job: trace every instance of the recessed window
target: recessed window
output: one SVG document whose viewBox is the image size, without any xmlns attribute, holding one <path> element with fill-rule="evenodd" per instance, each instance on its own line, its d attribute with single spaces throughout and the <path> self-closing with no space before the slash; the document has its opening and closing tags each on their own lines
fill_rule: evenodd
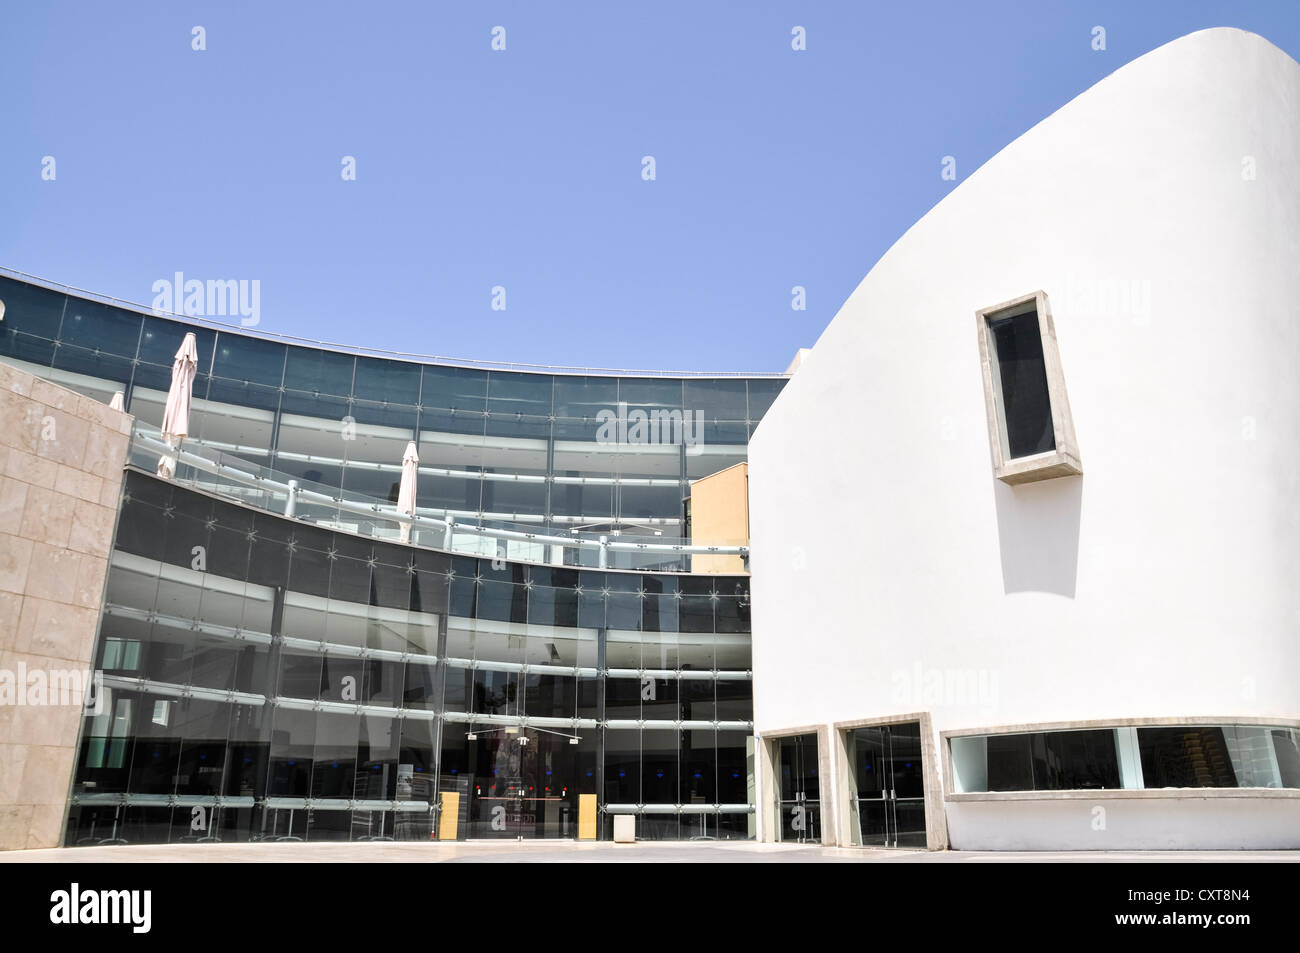
<svg viewBox="0 0 1300 953">
<path fill-rule="evenodd" d="M 995 476 L 1011 485 L 1082 473 L 1057 346 L 1046 294 L 1040 291 L 976 312 L 991 446 Z"/>
<path fill-rule="evenodd" d="M 949 746 L 955 793 L 1123 789 L 1210 788 L 1300 788 L 1300 728 L 1263 725 L 1203 725 L 1181 726 L 1095 728 L 951 737 Z"/>
</svg>

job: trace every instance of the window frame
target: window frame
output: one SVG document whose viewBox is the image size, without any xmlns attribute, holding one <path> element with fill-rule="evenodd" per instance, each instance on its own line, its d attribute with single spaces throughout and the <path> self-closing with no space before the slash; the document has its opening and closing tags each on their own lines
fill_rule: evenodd
<svg viewBox="0 0 1300 953">
<path fill-rule="evenodd" d="M 995 477 L 1007 484 L 1014 485 L 1082 474 L 1082 466 L 1071 415 L 1055 330 L 1047 294 L 1042 289 L 975 311 L 991 456 Z M 1015 458 L 1010 457 L 995 346 L 990 323 L 995 320 L 1031 313 L 1036 313 L 1042 346 L 1055 448 L 1049 451 Z"/>
</svg>

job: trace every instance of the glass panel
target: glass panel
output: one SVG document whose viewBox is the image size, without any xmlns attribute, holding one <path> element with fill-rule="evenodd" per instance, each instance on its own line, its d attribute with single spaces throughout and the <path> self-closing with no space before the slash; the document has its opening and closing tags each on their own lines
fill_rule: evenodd
<svg viewBox="0 0 1300 953">
<path fill-rule="evenodd" d="M 640 779 L 641 765 L 640 732 L 634 729 L 607 729 L 605 733 L 605 803 L 632 804 L 640 803 Z"/>
<path fill-rule="evenodd" d="M 989 791 L 1017 791 L 1033 789 L 1033 770 L 1030 752 L 1030 739 L 1028 735 L 1011 735 L 1003 736 L 993 735 L 988 737 L 987 758 L 987 778 Z"/>
<path fill-rule="evenodd" d="M 618 399 L 618 380 L 611 378 L 587 377 L 572 377 L 561 375 L 554 378 L 554 412 L 557 418 L 565 418 L 584 425 L 595 420 L 602 410 L 616 411 Z"/>
<path fill-rule="evenodd" d="M 207 377 L 211 364 L 216 335 L 213 331 L 182 324 L 171 320 L 145 317 L 140 341 L 139 364 L 134 371 L 133 386 L 155 388 L 165 392 L 170 386 L 173 360 L 187 333 L 195 333 L 198 357 L 198 373 L 194 387 L 195 396 L 207 396 Z"/>
<path fill-rule="evenodd" d="M 1294 729 L 1278 728 L 1271 731 L 1278 768 L 1280 786 L 1288 788 L 1300 788 L 1300 730 Z"/>
<path fill-rule="evenodd" d="M 678 763 L 679 733 L 671 730 L 657 729 L 647 729 L 642 732 L 642 801 L 647 804 L 676 804 L 678 792 Z"/>
<path fill-rule="evenodd" d="M 279 388 L 283 382 L 286 346 L 277 343 L 228 333 L 218 334 L 211 374 L 215 377 Z"/>
<path fill-rule="evenodd" d="M 389 359 L 358 357 L 356 361 L 354 396 L 364 400 L 394 403 L 413 406 L 420 402 L 421 369 L 420 365 Z"/>
<path fill-rule="evenodd" d="M 1060 790 L 1121 788 L 1114 730 L 1070 731 L 1039 733 L 1032 736 L 1031 746 L 1033 762 L 1034 786 L 1035 790 Z"/>
<path fill-rule="evenodd" d="M 820 819 L 819 782 L 817 766 L 818 748 L 816 734 L 810 734 L 777 739 L 778 807 L 781 828 L 781 840 L 799 843 L 814 842 L 820 840 Z"/>
<path fill-rule="evenodd" d="M 996 352 L 998 385 L 1000 392 L 1005 435 L 1010 458 L 1016 458 L 1052 450 L 1055 446 L 1049 393 L 1038 316 L 1035 310 L 1024 314 L 989 320 L 988 324 Z"/>
<path fill-rule="evenodd" d="M 53 366 L 123 383 L 130 381 L 135 356 L 139 343 L 143 319 L 142 315 L 69 296 L 60 333 L 61 345 L 55 355 Z"/>
<path fill-rule="evenodd" d="M 0 353 L 16 359 L 48 367 L 54 355 L 54 342 L 58 336 L 65 305 L 65 296 L 58 292 L 0 277 L 0 298 L 5 304 L 4 320 L 0 322 Z"/>
<path fill-rule="evenodd" d="M 463 412 L 475 412 L 479 414 L 486 410 L 487 382 L 487 372 L 473 369 L 426 365 L 422 367 L 421 404 L 426 410 L 433 409 L 455 410 Z"/>
<path fill-rule="evenodd" d="M 698 413 L 707 421 L 722 420 L 733 421 L 745 421 L 748 415 L 746 381 L 739 379 L 708 380 L 688 379 L 683 384 L 683 406 L 687 413 Z"/>
<path fill-rule="evenodd" d="M 758 379 L 748 381 L 748 419 L 756 423 L 761 420 L 787 382 L 785 379 Z"/>
<path fill-rule="evenodd" d="M 718 758 L 716 733 L 711 729 L 682 732 L 681 765 L 681 792 L 679 803 L 700 805 L 718 803 Z"/>
<path fill-rule="evenodd" d="M 1145 788 L 1185 788 L 1208 787 L 1232 788 L 1239 786 L 1221 727 L 1139 728 L 1137 733 L 1143 771 Z"/>
<path fill-rule="evenodd" d="M 355 358 L 351 355 L 325 350 L 297 347 L 289 347 L 287 351 L 283 385 L 288 389 L 301 391 L 314 396 L 322 394 L 347 397 L 352 391 Z"/>
</svg>

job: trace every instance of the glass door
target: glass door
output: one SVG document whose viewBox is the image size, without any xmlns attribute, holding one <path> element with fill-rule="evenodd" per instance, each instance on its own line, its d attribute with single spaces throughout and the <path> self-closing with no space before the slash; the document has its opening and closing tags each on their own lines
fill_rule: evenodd
<svg viewBox="0 0 1300 953">
<path fill-rule="evenodd" d="M 492 839 L 577 838 L 577 796 L 582 785 L 576 782 L 583 750 L 571 744 L 568 736 L 529 728 L 494 728 L 475 731 L 470 741 L 473 781 L 470 792 L 471 837 Z"/>
<path fill-rule="evenodd" d="M 470 790 L 470 836 L 475 838 L 516 840 L 526 836 L 532 836 L 535 820 L 528 797 L 529 785 L 525 777 L 529 734 L 527 729 L 494 727 L 471 732 L 468 737 L 471 755 L 470 759 L 473 781 Z"/>
<path fill-rule="evenodd" d="M 920 723 L 908 723 L 889 726 L 885 729 L 889 740 L 890 762 L 890 783 L 894 825 L 892 846 L 924 849 L 926 845 L 925 809 Z"/>
<path fill-rule="evenodd" d="M 919 722 L 895 725 L 853 729 L 850 738 L 856 788 L 860 842 L 863 846 L 924 848 L 926 844 L 924 790 Z"/>
<path fill-rule="evenodd" d="M 780 820 L 780 841 L 798 843 L 819 843 L 821 834 L 820 823 L 820 802 L 818 768 L 818 749 L 816 733 L 777 739 L 776 743 L 779 786 L 777 807 Z"/>
</svg>

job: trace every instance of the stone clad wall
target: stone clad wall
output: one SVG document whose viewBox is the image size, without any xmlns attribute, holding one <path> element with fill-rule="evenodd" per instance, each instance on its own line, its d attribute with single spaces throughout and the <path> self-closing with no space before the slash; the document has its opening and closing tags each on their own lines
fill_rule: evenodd
<svg viewBox="0 0 1300 953">
<path fill-rule="evenodd" d="M 52 672 L 90 671 L 121 489 L 132 418 L 94 400 L 0 363 L 0 850 L 59 846 L 82 712 L 79 693 L 63 704 L 49 691 L 43 705 L 35 683 L 48 682 Z M 27 675 L 26 684 L 17 682 L 20 672 Z"/>
</svg>

